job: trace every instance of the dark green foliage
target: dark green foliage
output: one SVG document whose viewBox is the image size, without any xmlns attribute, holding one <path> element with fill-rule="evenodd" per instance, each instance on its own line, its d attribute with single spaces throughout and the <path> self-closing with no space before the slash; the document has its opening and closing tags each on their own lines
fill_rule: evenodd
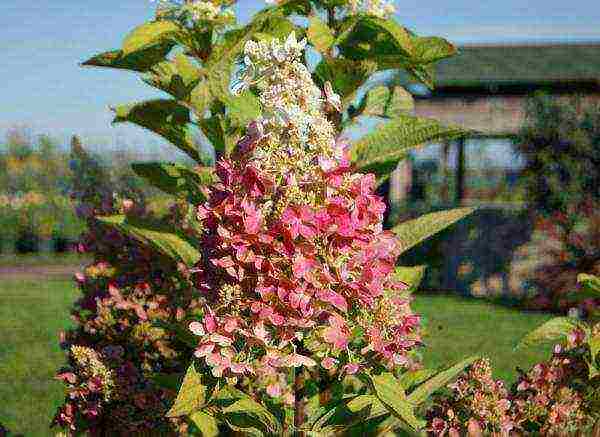
<svg viewBox="0 0 600 437">
<path fill-rule="evenodd" d="M 529 201 L 543 214 L 551 214 L 557 211 L 566 212 L 568 205 L 583 202 L 587 197 L 600 200 L 600 105 L 585 105 L 580 101 L 573 99 L 563 101 L 547 95 L 539 94 L 529 99 L 526 106 L 526 123 L 515 143 L 515 149 L 525 161 L 525 173 L 528 183 Z"/>
</svg>

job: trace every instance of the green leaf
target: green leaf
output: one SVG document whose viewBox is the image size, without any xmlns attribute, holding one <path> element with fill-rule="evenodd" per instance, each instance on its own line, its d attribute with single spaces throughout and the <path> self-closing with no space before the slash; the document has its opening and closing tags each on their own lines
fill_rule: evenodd
<svg viewBox="0 0 600 437">
<path fill-rule="evenodd" d="M 347 407 L 352 413 L 357 414 L 364 410 L 368 409 L 369 415 L 363 420 L 368 420 L 376 418 L 384 415 L 389 414 L 389 411 L 375 395 L 360 395 L 355 397 L 346 404 Z"/>
<path fill-rule="evenodd" d="M 100 222 L 117 228 L 122 232 L 154 248 L 160 252 L 176 261 L 180 261 L 191 267 L 197 263 L 201 257 L 200 252 L 182 235 L 176 230 L 171 227 L 159 222 L 153 222 L 132 217 L 126 217 L 122 215 L 98 217 Z"/>
<path fill-rule="evenodd" d="M 122 50 L 117 50 L 105 52 L 97 55 L 87 60 L 80 65 L 84 66 L 90 66 L 111 68 L 128 70 L 140 72 L 147 72 L 154 66 L 164 60 L 175 44 L 172 42 L 164 42 L 126 55 Z"/>
<path fill-rule="evenodd" d="M 210 184 L 214 181 L 214 176 L 212 168 L 207 167 L 194 170 L 188 168 L 180 164 L 159 162 L 132 163 L 132 170 L 138 175 L 146 179 L 153 185 L 165 192 L 179 197 L 188 199 L 189 203 L 198 204 L 206 200 L 206 196 L 202 193 L 201 188 Z"/>
<path fill-rule="evenodd" d="M 407 401 L 406 395 L 399 381 L 390 373 L 383 373 L 379 375 L 372 375 L 370 379 L 377 397 L 390 411 L 393 415 L 405 422 L 411 427 L 416 430 L 420 429 L 424 425 L 423 421 L 418 419 L 415 415 L 413 405 Z"/>
<path fill-rule="evenodd" d="M 200 410 L 205 405 L 206 397 L 206 388 L 202 383 L 201 375 L 197 373 L 193 364 L 188 369 L 173 405 L 166 415 L 168 417 L 176 417 L 187 416 Z"/>
<path fill-rule="evenodd" d="M 201 164 L 202 158 L 199 153 L 192 132 L 189 110 L 175 100 L 161 99 L 157 99 L 144 102 L 127 105 L 122 105 L 114 108 L 115 116 L 113 123 L 119 123 L 128 122 L 136 124 L 160 135 L 168 140 L 195 160 Z"/>
<path fill-rule="evenodd" d="M 426 268 L 425 264 L 418 266 L 414 266 L 410 267 L 406 266 L 400 266 L 396 267 L 395 271 L 394 278 L 407 284 L 411 292 L 416 290 L 421 282 L 423 278 Z"/>
<path fill-rule="evenodd" d="M 582 284 L 585 289 L 592 293 L 597 293 L 600 299 L 600 277 L 588 274 L 579 274 L 577 278 L 578 283 Z"/>
<path fill-rule="evenodd" d="M 143 80 L 150 85 L 154 87 L 162 90 L 170 94 L 178 100 L 189 101 L 191 92 L 201 79 L 202 75 L 202 70 L 194 65 L 187 56 L 181 54 L 177 54 L 173 61 L 166 61 L 155 65 Z"/>
<path fill-rule="evenodd" d="M 277 37 L 288 36 L 290 29 L 288 19 L 286 24 L 284 21 L 286 16 L 296 12 L 302 15 L 307 15 L 311 8 L 309 0 L 284 0 L 275 6 L 267 8 L 255 14 L 252 21 L 242 28 L 233 30 L 226 33 L 221 44 L 215 45 L 207 64 L 207 68 L 214 69 L 230 68 L 233 62 L 242 52 L 247 41 L 252 39 L 261 34 L 271 35 Z M 287 32 L 283 35 L 280 32 Z"/>
<path fill-rule="evenodd" d="M 216 152 L 222 154 L 226 152 L 226 140 L 220 116 L 212 116 L 212 117 L 199 120 L 198 123 L 201 129 L 204 134 L 209 140 L 213 146 Z"/>
<path fill-rule="evenodd" d="M 380 64 L 380 70 L 383 64 L 389 64 L 391 58 L 395 64 L 401 63 L 405 65 L 410 61 L 414 50 L 412 38 L 407 30 L 392 20 L 363 15 L 347 21 L 344 26 L 336 42 L 345 58 L 356 60 L 371 59 Z"/>
<path fill-rule="evenodd" d="M 220 406 L 219 413 L 231 428 L 236 431 L 240 431 L 245 433 L 254 435 L 271 434 L 279 435 L 281 431 L 281 426 L 276 417 L 262 405 L 241 391 L 226 384 L 215 396 L 216 405 Z"/>
<path fill-rule="evenodd" d="M 392 37 L 397 49 L 404 55 L 410 56 L 414 51 L 413 41 L 409 33 L 405 28 L 401 26 L 395 21 L 391 19 L 385 19 L 377 17 L 367 17 L 366 19 L 371 26 L 377 27 L 388 33 L 388 35 Z"/>
<path fill-rule="evenodd" d="M 546 322 L 526 335 L 517 346 L 517 348 L 525 347 L 542 343 L 558 341 L 562 339 L 575 329 L 579 327 L 579 323 L 574 319 L 566 317 L 557 317 Z"/>
<path fill-rule="evenodd" d="M 391 87 L 383 86 L 377 86 L 365 94 L 364 110 L 363 115 L 391 118 L 399 117 L 407 114 L 414 109 L 414 99 L 410 93 L 400 86 Z"/>
<path fill-rule="evenodd" d="M 333 45 L 335 41 L 335 36 L 332 30 L 317 16 L 313 16 L 309 18 L 307 34 L 308 41 L 315 47 L 315 49 L 321 53 L 326 54 Z"/>
<path fill-rule="evenodd" d="M 466 359 L 446 370 L 438 373 L 427 381 L 420 385 L 407 396 L 408 402 L 415 406 L 419 406 L 424 402 L 435 392 L 446 385 L 460 374 L 465 369 L 480 358 L 476 356 L 474 356 Z"/>
<path fill-rule="evenodd" d="M 207 110 L 209 109 L 213 99 L 213 95 L 211 92 L 210 83 L 206 80 L 199 83 L 192 89 L 190 97 L 190 102 L 193 109 L 200 119 L 202 118 Z"/>
<path fill-rule="evenodd" d="M 125 38 L 122 45 L 123 54 L 127 55 L 160 43 L 172 41 L 174 36 L 182 31 L 181 27 L 173 21 L 169 20 L 158 20 L 141 25 L 132 30 Z"/>
<path fill-rule="evenodd" d="M 456 47 L 445 39 L 437 37 L 413 37 L 412 41 L 414 49 L 413 52 L 412 62 L 418 64 L 430 64 L 445 59 L 454 55 L 457 53 Z"/>
<path fill-rule="evenodd" d="M 190 414 L 190 419 L 196 426 L 201 432 L 203 437 L 218 437 L 219 435 L 218 423 L 214 416 L 202 411 L 198 411 Z"/>
<path fill-rule="evenodd" d="M 318 84 L 322 87 L 325 82 L 329 81 L 336 93 L 340 95 L 343 105 L 346 106 L 353 101 L 358 90 L 376 69 L 376 64 L 370 61 L 355 61 L 338 58 L 333 59 L 323 59 L 316 67 L 314 73 L 314 78 Z"/>
<path fill-rule="evenodd" d="M 246 128 L 250 122 L 260 117 L 261 113 L 260 104 L 258 98 L 248 91 L 238 96 L 234 96 L 230 94 L 223 96 L 223 101 L 226 106 L 227 113 L 226 114 L 230 120 L 231 126 L 235 128 L 242 129 Z"/>
<path fill-rule="evenodd" d="M 591 365 L 597 370 L 595 371 L 600 371 L 597 366 L 600 359 L 600 334 L 596 334 L 590 338 L 589 343 L 591 359 Z"/>
<path fill-rule="evenodd" d="M 411 390 L 415 386 L 419 385 L 429 379 L 437 373 L 435 370 L 429 369 L 421 369 L 419 370 L 407 371 L 400 376 L 399 381 L 403 388 L 407 391 Z"/>
<path fill-rule="evenodd" d="M 402 246 L 402 253 L 417 245 L 428 238 L 460 220 L 473 212 L 475 208 L 457 208 L 449 210 L 430 213 L 413 220 L 407 221 L 396 226 L 392 230 L 398 238 Z"/>
<path fill-rule="evenodd" d="M 392 120 L 374 129 L 372 133 L 368 134 L 355 143 L 350 151 L 352 160 L 359 171 L 364 173 L 370 172 L 380 177 L 389 174 L 395 169 L 398 162 L 406 157 L 411 149 L 422 146 L 428 143 L 445 139 L 453 139 L 466 136 L 472 133 L 458 126 L 444 126 L 434 119 L 419 118 L 407 115 L 400 115 Z"/>
</svg>

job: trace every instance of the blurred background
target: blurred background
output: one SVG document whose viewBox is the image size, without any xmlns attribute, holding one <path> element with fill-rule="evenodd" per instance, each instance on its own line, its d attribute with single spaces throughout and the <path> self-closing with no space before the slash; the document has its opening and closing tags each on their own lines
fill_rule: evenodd
<svg viewBox="0 0 600 437">
<path fill-rule="evenodd" d="M 390 206 L 387 226 L 424 213 L 459 206 L 478 206 L 477 213 L 402 256 L 403 265 L 427 264 L 423 298 L 416 304 L 431 324 L 448 336 L 447 327 L 453 325 L 452 347 L 432 359 L 439 362 L 484 347 L 476 332 L 499 329 L 507 335 L 491 353 L 510 356 L 513 340 L 548 316 L 544 314 L 510 313 L 507 309 L 563 312 L 569 310 L 565 295 L 576 288 L 577 272 L 600 273 L 600 3 L 590 0 L 473 1 L 397 1 L 396 20 L 421 35 L 439 35 L 458 45 L 459 55 L 439 63 L 433 92 L 391 71 L 372 81 L 394 84 L 409 112 L 475 130 L 470 138 L 442 144 L 427 144 L 401 164 L 381 191 Z M 2 53 L 0 115 L 0 401 L 0 422 L 28 423 L 6 405 L 30 405 L 32 413 L 41 405 L 55 405 L 63 394 L 48 382 L 61 357 L 54 333 L 68 322 L 68 309 L 76 291 L 68 278 L 88 260 L 77 252 L 77 239 L 86 224 L 76 214 L 74 196 L 83 184 L 106 186 L 119 195 L 138 199 L 159 215 L 169 207 L 169 198 L 144 183 L 129 169 L 130 162 L 163 160 L 187 163 L 185 156 L 156 135 L 125 124 L 112 125 L 110 106 L 155 98 L 157 93 L 133 74 L 81 67 L 79 63 L 99 52 L 119 47 L 124 34 L 154 15 L 153 3 L 145 0 L 76 1 L 72 0 L 1 0 L 0 5 L 0 47 Z M 262 0 L 239 0 L 235 8 L 241 23 L 265 5 Z M 3 377 L 28 388 L 21 394 L 3 389 Z M 31 427 L 32 435 L 47 435 L 34 425 L 46 421 L 45 406 Z M 507 364 L 499 370 L 509 379 L 514 377 L 513 361 L 504 359 Z M 366 118 L 361 128 L 369 130 L 385 120 Z M 444 308 L 462 309 L 452 317 L 444 315 Z M 27 310 L 34 304 L 46 308 L 42 313 Z M 26 357 L 16 352 L 25 347 L 33 347 Z M 461 298 L 469 296 L 485 298 L 474 303 Z M 462 341 L 461 336 L 473 336 L 472 341 Z M 470 332 L 478 322 L 480 331 Z"/>
<path fill-rule="evenodd" d="M 457 143 L 425 145 L 399 168 L 385 190 L 391 210 L 388 225 L 415 214 L 457 205 L 477 205 L 480 211 L 470 219 L 410 254 L 405 261 L 416 262 L 426 253 L 455 253 L 451 259 L 439 260 L 428 271 L 426 288 L 458 291 L 463 294 L 524 298 L 537 295 L 545 259 L 560 246 L 574 246 L 565 240 L 572 231 L 559 224 L 553 214 L 577 214 L 565 210 L 569 195 L 583 203 L 580 191 L 590 187 L 588 199 L 594 207 L 594 179 L 582 180 L 598 170 L 597 104 L 600 91 L 600 7 L 596 2 L 579 0 L 568 4 L 558 1 L 454 2 L 419 2 L 410 0 L 397 4 L 397 20 L 420 34 L 444 36 L 459 46 L 460 54 L 439 64 L 434 92 L 391 72 L 373 80 L 398 83 L 398 92 L 406 95 L 407 111 L 477 130 L 477 135 Z M 136 191 L 157 213 L 169 203 L 160 193 L 147 187 L 127 168 L 131 161 L 167 160 L 185 162 L 185 157 L 154 134 L 126 124 L 111 125 L 111 105 L 143 100 L 157 93 L 132 74 L 81 67 L 77 64 L 97 52 L 119 46 L 123 34 L 153 15 L 153 3 L 141 0 L 90 2 L 86 4 L 69 0 L 42 1 L 31 4 L 9 0 L 2 3 L 0 18 L 4 63 L 0 76 L 4 94 L 0 106 L 0 223 L 3 228 L 0 245 L 3 254 L 71 251 L 83 226 L 75 214 L 71 200 L 75 179 L 86 173 L 85 162 L 106 169 L 95 177 L 107 178 L 114 191 L 121 193 Z M 262 1 L 239 1 L 235 8 L 241 22 L 263 7 Z M 372 129 L 381 119 L 364 119 L 364 129 Z M 554 174 L 550 181 L 538 176 L 551 167 Z M 564 199 L 545 202 L 540 197 L 559 195 Z M 562 262 L 573 263 L 573 253 L 564 253 Z M 83 161 L 75 145 L 80 146 L 90 158 Z M 586 249 L 571 247 L 579 256 Z M 562 280 L 567 282 L 574 286 L 574 276 Z"/>
</svg>

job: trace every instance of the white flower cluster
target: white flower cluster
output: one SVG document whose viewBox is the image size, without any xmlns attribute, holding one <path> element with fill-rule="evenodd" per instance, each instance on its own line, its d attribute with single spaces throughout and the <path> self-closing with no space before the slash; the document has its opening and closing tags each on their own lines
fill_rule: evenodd
<svg viewBox="0 0 600 437">
<path fill-rule="evenodd" d="M 386 18 L 393 14 L 396 10 L 393 0 L 348 0 L 348 6 L 351 13 L 354 14 L 361 12 L 370 15 L 376 16 L 382 18 Z"/>
<path fill-rule="evenodd" d="M 179 18 L 189 17 L 194 21 L 208 21 L 214 24 L 229 24 L 235 22 L 235 12 L 229 7 L 232 1 L 214 0 L 210 1 L 194 0 L 183 1 L 179 0 L 158 0 L 158 15 L 173 15 Z"/>
<path fill-rule="evenodd" d="M 260 101 L 263 111 L 263 119 L 259 121 L 257 134 L 262 136 L 254 152 L 254 156 L 262 169 L 275 174 L 281 174 L 283 169 L 293 169 L 297 171 L 287 172 L 288 184 L 301 185 L 303 179 L 310 179 L 310 175 L 315 171 L 326 171 L 336 163 L 332 161 L 341 159 L 342 153 L 336 147 L 334 127 L 323 114 L 323 110 L 330 111 L 340 109 L 340 98 L 333 91 L 331 86 L 328 82 L 323 93 L 314 83 L 310 73 L 301 60 L 306 41 L 297 41 L 293 31 L 284 43 L 274 40 L 269 43 L 264 41 L 250 41 L 245 45 L 244 60 L 238 81 L 233 88 L 233 93 L 239 93 L 251 86 L 260 87 Z"/>
<path fill-rule="evenodd" d="M 386 18 L 395 13 L 396 9 L 393 0 L 347 0 L 346 4 L 349 11 L 352 14 L 364 13 L 382 18 Z M 276 5 L 282 2 L 284 0 L 265 0 L 268 5 Z"/>
</svg>

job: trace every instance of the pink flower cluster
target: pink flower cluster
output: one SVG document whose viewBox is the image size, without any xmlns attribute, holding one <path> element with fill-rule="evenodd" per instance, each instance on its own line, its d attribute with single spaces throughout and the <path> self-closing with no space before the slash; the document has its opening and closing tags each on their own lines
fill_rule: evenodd
<svg viewBox="0 0 600 437">
<path fill-rule="evenodd" d="M 511 405 L 510 396 L 502 382 L 493 379 L 489 360 L 480 360 L 473 364 L 467 373 L 449 386 L 452 390 L 452 395 L 448 397 L 441 396 L 437 398 L 434 405 L 428 412 L 429 425 L 428 430 L 433 436 L 444 436 L 455 437 L 469 434 L 474 436 L 481 435 L 508 436 L 515 428 L 515 423 L 511 414 Z"/>
<path fill-rule="evenodd" d="M 205 229 L 202 246 L 205 252 L 202 264 L 195 269 L 195 283 L 206 297 L 205 314 L 201 322 L 191 323 L 190 328 L 200 339 L 195 354 L 206 361 L 215 376 L 234 378 L 246 375 L 273 375 L 267 382 L 267 392 L 276 396 L 282 391 L 280 378 L 274 377 L 286 368 L 320 364 L 327 369 L 336 369 L 341 373 L 355 373 L 361 368 L 381 363 L 389 368 L 410 363 L 409 353 L 419 342 L 418 332 L 419 318 L 410 311 L 407 285 L 394 278 L 394 268 L 399 246 L 393 234 L 382 230 L 383 201 L 374 194 L 375 180 L 373 175 L 352 174 L 346 159 L 307 183 L 305 191 L 316 193 L 311 202 L 284 196 L 290 187 L 259 170 L 252 162 L 248 138 L 244 138 L 234 161 L 222 160 L 216 165 L 220 182 L 209 188 L 208 202 L 198 207 L 198 215 Z"/>
<path fill-rule="evenodd" d="M 598 411 L 599 400 L 594 400 L 594 392 L 597 382 L 588 381 L 588 370 L 585 358 L 588 351 L 575 341 L 566 348 L 556 346 L 553 355 L 549 360 L 536 364 L 527 372 L 523 372 L 510 390 L 506 390 L 501 382 L 492 378 L 491 369 L 487 361 L 480 361 L 474 364 L 468 372 L 451 385 L 452 393 L 438 396 L 427 413 L 429 434 L 436 436 L 488 435 L 501 436 L 552 435 L 578 435 L 578 433 L 590 431 L 596 421 L 600 419 Z"/>
</svg>

